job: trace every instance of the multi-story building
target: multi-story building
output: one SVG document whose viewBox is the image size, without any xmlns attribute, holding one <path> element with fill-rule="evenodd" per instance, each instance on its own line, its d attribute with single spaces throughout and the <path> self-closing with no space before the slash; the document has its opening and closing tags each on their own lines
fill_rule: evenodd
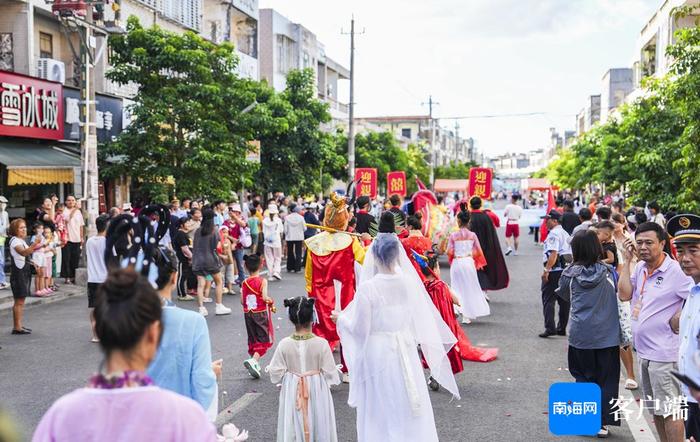
<svg viewBox="0 0 700 442">
<path fill-rule="evenodd" d="M 286 76 L 291 70 L 309 68 L 313 69 L 316 78 L 318 98 L 329 104 L 331 115 L 336 122 L 340 123 L 348 119 L 348 111 L 347 100 L 342 99 L 339 95 L 339 81 L 349 79 L 349 70 L 328 56 L 323 45 L 312 31 L 300 24 L 294 23 L 273 9 L 261 9 L 259 13 L 260 17 L 260 36 L 259 40 L 260 68 L 260 78 L 264 79 L 278 91 L 284 90 L 286 86 Z"/>
<path fill-rule="evenodd" d="M 601 95 L 592 95 L 587 98 L 585 106 L 576 116 L 576 134 L 579 136 L 588 131 L 595 124 L 600 121 L 601 105 Z"/>
<path fill-rule="evenodd" d="M 608 70 L 603 76 L 602 81 L 600 105 L 600 122 L 605 123 L 618 107 L 625 102 L 625 98 L 634 88 L 633 73 L 633 69 L 629 68 L 614 68 Z"/>
<path fill-rule="evenodd" d="M 203 0 L 202 36 L 217 44 L 227 41 L 233 44 L 239 59 L 237 71 L 240 76 L 256 80 L 260 80 L 259 54 L 259 13 L 258 0 Z"/>
</svg>

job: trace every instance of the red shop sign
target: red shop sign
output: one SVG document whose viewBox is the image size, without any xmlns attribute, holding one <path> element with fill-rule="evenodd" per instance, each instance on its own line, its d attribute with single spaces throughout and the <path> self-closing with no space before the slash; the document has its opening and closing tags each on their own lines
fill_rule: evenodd
<svg viewBox="0 0 700 442">
<path fill-rule="evenodd" d="M 491 168 L 471 168 L 469 175 L 469 196 L 477 196 L 483 199 L 491 199 L 493 172 Z"/>
<path fill-rule="evenodd" d="M 4 71 L 0 71 L 0 135 L 18 137 L 57 140 L 62 139 L 64 134 L 64 113 L 62 84 Z"/>
<path fill-rule="evenodd" d="M 377 194 L 377 168 L 357 168 L 355 171 L 355 180 L 357 183 L 357 196 L 368 196 L 373 199 Z"/>
</svg>

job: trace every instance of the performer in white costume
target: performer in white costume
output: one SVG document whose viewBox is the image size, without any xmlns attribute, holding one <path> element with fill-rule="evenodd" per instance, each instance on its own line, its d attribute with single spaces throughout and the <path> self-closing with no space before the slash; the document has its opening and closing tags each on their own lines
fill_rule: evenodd
<svg viewBox="0 0 700 442">
<path fill-rule="evenodd" d="M 341 312 L 333 312 L 350 375 L 349 405 L 357 409 L 357 440 L 361 442 L 438 441 L 431 403 L 418 350 L 419 345 L 429 367 L 431 376 L 458 399 L 459 393 L 446 352 L 456 344 L 455 336 L 441 318 L 404 251 L 394 231 L 393 215 L 385 213 L 380 222 L 378 234 L 365 258 L 359 286 L 353 301 Z"/>
</svg>

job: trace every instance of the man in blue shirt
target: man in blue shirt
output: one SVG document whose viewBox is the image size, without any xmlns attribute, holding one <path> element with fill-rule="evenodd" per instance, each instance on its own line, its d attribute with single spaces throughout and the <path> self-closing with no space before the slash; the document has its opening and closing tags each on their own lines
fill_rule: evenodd
<svg viewBox="0 0 700 442">
<path fill-rule="evenodd" d="M 678 368 L 681 373 L 689 377 L 691 381 L 700 384 L 700 369 L 698 353 L 700 334 L 700 216 L 682 213 L 670 219 L 667 226 L 668 233 L 673 237 L 673 242 L 677 250 L 678 260 L 684 273 L 693 279 L 692 289 L 680 313 L 671 320 L 671 326 L 679 335 L 680 340 L 678 360 Z M 700 391 L 683 384 L 682 391 L 687 398 L 688 404 L 688 417 L 686 421 L 686 439 L 693 438 L 700 441 L 700 411 L 697 403 L 700 398 Z"/>
</svg>

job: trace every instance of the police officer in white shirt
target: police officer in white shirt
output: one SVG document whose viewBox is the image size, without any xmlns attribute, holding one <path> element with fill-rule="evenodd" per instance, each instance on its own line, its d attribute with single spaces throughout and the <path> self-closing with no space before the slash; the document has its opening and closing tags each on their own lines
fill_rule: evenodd
<svg viewBox="0 0 700 442">
<path fill-rule="evenodd" d="M 570 303 L 555 295 L 562 272 L 567 265 L 571 263 L 572 255 L 570 244 L 570 235 L 560 226 L 561 214 L 557 210 L 552 210 L 543 217 L 546 221 L 548 232 L 544 245 L 544 251 L 543 256 L 544 268 L 541 287 L 543 307 L 545 331 L 538 336 L 544 338 L 555 335 L 565 336 L 569 315 Z M 559 322 L 555 327 L 555 303 L 559 303 Z"/>
</svg>

